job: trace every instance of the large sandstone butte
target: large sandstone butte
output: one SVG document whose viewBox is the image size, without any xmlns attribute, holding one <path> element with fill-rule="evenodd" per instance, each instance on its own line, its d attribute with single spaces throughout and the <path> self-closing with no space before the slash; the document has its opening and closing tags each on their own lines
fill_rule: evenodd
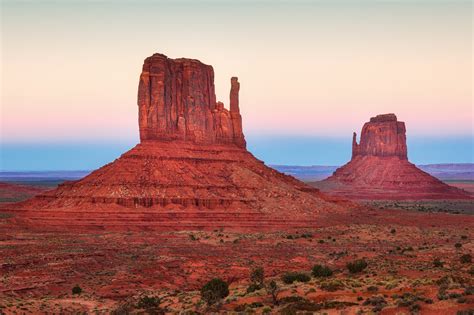
<svg viewBox="0 0 474 315">
<path fill-rule="evenodd" d="M 320 187 L 329 193 L 355 199 L 458 199 L 471 198 L 468 193 L 460 189 L 450 186 L 421 170 L 408 161 L 407 152 L 405 123 L 398 121 L 395 114 L 385 114 L 373 117 L 363 125 L 359 144 L 357 143 L 355 131 L 353 136 L 351 161 L 338 169 L 330 177 L 326 179 Z"/>
<path fill-rule="evenodd" d="M 197 60 L 189 59 L 171 59 L 161 54 L 155 54 L 145 60 L 140 78 L 138 93 L 139 121 L 140 138 L 142 142 L 148 140 L 177 140 L 188 141 L 201 144 L 234 144 L 239 147 L 245 148 L 245 141 L 242 130 L 242 121 L 239 108 L 239 100 L 238 96 L 240 85 L 236 77 L 231 78 L 230 111 L 224 108 L 224 104 L 216 101 L 214 82 L 214 72 L 212 66 L 204 64 Z"/>
<path fill-rule="evenodd" d="M 68 229 L 100 228 L 111 229 L 171 229 L 176 230 L 214 228 L 218 227 L 245 230 L 268 230 L 292 227 L 311 227 L 317 225 L 317 218 L 333 213 L 346 211 L 348 204 L 325 196 L 316 189 L 266 166 L 246 150 L 239 107 L 239 83 L 236 77 L 231 78 L 230 111 L 224 108 L 223 102 L 216 102 L 213 68 L 197 60 L 187 59 L 171 59 L 161 54 L 155 54 L 145 60 L 140 79 L 138 97 L 140 143 L 113 162 L 106 165 L 80 180 L 62 184 L 56 189 L 9 208 L 15 212 L 19 223 L 34 227 Z"/>
</svg>

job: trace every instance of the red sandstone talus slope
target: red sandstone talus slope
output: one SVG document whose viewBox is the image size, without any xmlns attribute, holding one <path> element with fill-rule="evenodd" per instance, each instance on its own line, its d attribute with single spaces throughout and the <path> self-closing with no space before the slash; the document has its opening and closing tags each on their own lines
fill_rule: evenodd
<svg viewBox="0 0 474 315">
<path fill-rule="evenodd" d="M 359 145 L 356 140 L 356 134 L 353 135 L 352 158 L 350 162 L 336 170 L 333 175 L 324 181 L 324 189 L 333 194 L 358 199 L 444 199 L 471 198 L 467 192 L 448 185 L 419 169 L 413 164 L 409 162 L 407 157 L 406 130 L 404 122 L 397 121 L 397 117 L 393 114 L 384 114 L 372 118 L 363 126 Z"/>
<path fill-rule="evenodd" d="M 66 183 L 54 190 L 18 205 L 15 210 L 19 221 L 33 226 L 56 228 L 120 228 L 131 229 L 144 228 L 177 229 L 223 227 L 227 228 L 268 230 L 291 226 L 297 227 L 314 226 L 317 217 L 330 213 L 345 211 L 343 206 L 330 201 L 315 189 L 265 166 L 247 151 L 242 129 L 238 95 L 240 87 L 237 78 L 231 78 L 230 111 L 225 109 L 223 103 L 217 102 L 214 90 L 214 76 L 212 67 L 191 59 L 170 59 L 160 54 L 155 54 L 145 60 L 140 79 L 138 98 L 140 138 L 142 142 L 113 162 L 95 171 L 82 180 Z"/>
</svg>

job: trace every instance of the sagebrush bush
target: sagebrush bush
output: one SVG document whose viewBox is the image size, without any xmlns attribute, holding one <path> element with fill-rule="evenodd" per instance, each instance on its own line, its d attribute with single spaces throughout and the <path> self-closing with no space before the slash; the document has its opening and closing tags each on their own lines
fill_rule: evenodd
<svg viewBox="0 0 474 315">
<path fill-rule="evenodd" d="M 290 284 L 296 281 L 301 282 L 307 282 L 311 280 L 310 276 L 305 273 L 299 272 L 287 272 L 289 273 L 285 273 L 282 277 L 282 281 L 286 284 Z"/>
<path fill-rule="evenodd" d="M 471 263 L 472 261 L 472 256 L 469 254 L 465 254 L 461 256 L 460 259 L 461 263 Z"/>
<path fill-rule="evenodd" d="M 329 277 L 333 275 L 333 271 L 327 266 L 323 265 L 314 265 L 312 269 L 312 275 L 315 277 Z"/>
<path fill-rule="evenodd" d="M 253 269 L 250 274 L 250 281 L 254 284 L 259 285 L 257 286 L 263 287 L 264 281 L 264 271 L 263 267 L 258 267 L 254 269 Z"/>
<path fill-rule="evenodd" d="M 345 287 L 343 282 L 337 279 L 333 279 L 331 280 L 327 280 L 321 283 L 320 286 L 320 287 L 322 290 L 331 292 L 343 289 Z"/>
<path fill-rule="evenodd" d="M 159 306 L 161 302 L 159 298 L 154 296 L 144 296 L 140 297 L 137 303 L 137 307 L 142 309 L 146 309 L 155 308 L 159 307 Z"/>
<path fill-rule="evenodd" d="M 262 289 L 262 286 L 258 285 L 260 284 L 251 283 L 247 288 L 246 292 L 249 293 L 251 293 L 259 290 Z"/>
<path fill-rule="evenodd" d="M 368 266 L 367 262 L 363 259 L 359 259 L 352 262 L 347 263 L 346 267 L 350 272 L 351 273 L 358 273 L 362 271 Z"/>
<path fill-rule="evenodd" d="M 229 291 L 227 283 L 221 279 L 215 278 L 210 281 L 204 285 L 201 289 L 201 296 L 204 301 L 210 305 L 214 304 L 218 302 L 229 295 Z"/>
<path fill-rule="evenodd" d="M 433 260 L 433 266 L 439 268 L 439 267 L 443 267 L 444 263 L 438 258 L 437 258 Z"/>
<path fill-rule="evenodd" d="M 82 289 L 79 285 L 77 285 L 73 287 L 72 290 L 72 294 L 81 294 L 83 290 Z"/>
</svg>

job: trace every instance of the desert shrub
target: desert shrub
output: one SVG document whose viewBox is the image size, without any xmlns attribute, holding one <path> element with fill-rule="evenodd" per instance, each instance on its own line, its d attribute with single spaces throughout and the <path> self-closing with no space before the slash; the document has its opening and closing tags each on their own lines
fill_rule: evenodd
<svg viewBox="0 0 474 315">
<path fill-rule="evenodd" d="M 263 267 L 258 267 L 254 269 L 253 269 L 250 274 L 250 281 L 254 284 L 259 285 L 257 286 L 263 287 L 264 281 L 264 271 Z"/>
<path fill-rule="evenodd" d="M 420 311 L 421 307 L 419 304 L 414 304 L 410 306 L 409 309 L 411 312 L 412 313 L 418 313 Z"/>
<path fill-rule="evenodd" d="M 291 303 L 302 302 L 306 301 L 306 299 L 300 296 L 288 296 L 284 297 L 280 300 L 281 304 L 287 304 Z"/>
<path fill-rule="evenodd" d="M 438 258 L 435 258 L 433 261 L 433 266 L 439 268 L 443 267 L 444 263 Z"/>
<path fill-rule="evenodd" d="M 383 296 L 374 296 L 366 299 L 363 303 L 364 306 L 370 305 L 374 307 L 372 311 L 376 313 L 379 312 L 388 304 Z"/>
<path fill-rule="evenodd" d="M 331 280 L 329 280 L 325 281 L 320 284 L 320 288 L 323 290 L 331 292 L 339 290 L 344 288 L 344 285 L 342 281 L 335 279 Z"/>
<path fill-rule="evenodd" d="M 263 287 L 258 284 L 253 283 L 248 286 L 246 291 L 247 293 L 251 293 L 259 290 Z"/>
<path fill-rule="evenodd" d="M 474 275 L 474 266 L 472 266 L 469 270 L 468 272 L 470 275 Z"/>
<path fill-rule="evenodd" d="M 352 262 L 347 263 L 347 265 L 346 266 L 350 273 L 358 273 L 362 271 L 368 266 L 367 262 L 363 259 L 359 259 Z"/>
<path fill-rule="evenodd" d="M 329 277 L 333 275 L 333 271 L 327 266 L 323 265 L 314 265 L 312 269 L 312 275 L 315 277 Z"/>
<path fill-rule="evenodd" d="M 246 304 L 241 304 L 235 307 L 234 310 L 234 311 L 239 312 L 244 312 L 249 309 L 258 308 L 265 306 L 260 302 L 254 302 L 250 304 L 244 303 Z"/>
<path fill-rule="evenodd" d="M 400 307 L 410 307 L 416 303 L 417 301 L 421 300 L 418 296 L 408 292 L 405 292 L 397 301 L 397 305 Z"/>
<path fill-rule="evenodd" d="M 391 234 L 395 234 L 396 232 L 396 231 L 393 227 L 390 232 Z"/>
<path fill-rule="evenodd" d="M 455 249 L 456 248 L 458 249 L 462 247 L 462 244 L 460 243 L 456 243 L 455 245 Z"/>
<path fill-rule="evenodd" d="M 289 273 L 285 273 L 282 277 L 282 281 L 286 284 L 291 284 L 296 281 L 301 282 L 306 282 L 310 281 L 311 278 L 306 273 L 298 272 L 287 272 Z"/>
<path fill-rule="evenodd" d="M 143 296 L 139 298 L 137 302 L 137 308 L 143 309 L 147 309 L 158 308 L 161 302 L 159 298 L 154 296 Z"/>
<path fill-rule="evenodd" d="M 292 302 L 282 300 L 282 304 L 288 304 L 281 310 L 280 314 L 285 315 L 299 314 L 303 313 L 300 311 L 306 311 L 306 313 L 313 314 L 313 312 L 321 310 L 324 306 L 321 304 L 315 303 L 306 299 L 299 297 L 298 296 L 299 300 L 297 301 L 290 301 Z"/>
<path fill-rule="evenodd" d="M 228 296 L 229 294 L 228 284 L 224 281 L 218 278 L 215 278 L 210 281 L 204 285 L 201 289 L 201 298 L 206 301 L 210 305 L 214 304 L 218 302 L 222 299 Z"/>
<path fill-rule="evenodd" d="M 466 287 L 464 291 L 464 295 L 474 295 L 474 286 L 470 286 Z"/>
<path fill-rule="evenodd" d="M 79 285 L 77 285 L 73 287 L 72 290 L 72 294 L 78 294 L 78 295 L 82 293 L 83 290 L 82 289 Z"/>
<path fill-rule="evenodd" d="M 273 304 L 276 305 L 278 304 L 278 297 L 277 299 L 278 291 L 278 286 L 277 284 L 273 279 L 268 285 L 266 288 L 267 291 L 272 297 Z"/>
<path fill-rule="evenodd" d="M 133 307 L 131 303 L 129 302 L 125 302 L 116 307 L 114 310 L 112 310 L 110 314 L 113 315 L 128 315 L 132 313 Z"/>
<path fill-rule="evenodd" d="M 451 293 L 447 296 L 451 299 L 456 299 L 461 297 L 463 296 L 459 293 Z"/>
<path fill-rule="evenodd" d="M 471 263 L 472 261 L 472 256 L 469 254 L 465 254 L 460 257 L 460 262 L 463 263 Z"/>
<path fill-rule="evenodd" d="M 376 286 L 369 286 L 367 289 L 368 292 L 373 292 L 371 293 L 376 292 L 380 289 Z"/>
<path fill-rule="evenodd" d="M 472 309 L 461 310 L 457 311 L 456 315 L 474 315 L 474 308 Z"/>
</svg>

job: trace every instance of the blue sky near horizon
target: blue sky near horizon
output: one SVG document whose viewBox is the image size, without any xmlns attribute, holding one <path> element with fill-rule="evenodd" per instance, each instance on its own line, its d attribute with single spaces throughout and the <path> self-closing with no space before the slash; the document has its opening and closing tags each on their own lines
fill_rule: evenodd
<svg viewBox="0 0 474 315">
<path fill-rule="evenodd" d="M 24 143 L 2 144 L 0 159 L 0 171 L 41 171 L 64 170 L 91 170 L 96 169 L 114 160 L 134 146 L 137 142 L 129 141 L 122 142 L 86 143 L 36 143 L 30 144 Z M 247 139 L 249 151 L 267 164 L 300 165 L 342 165 L 350 159 L 352 137 L 343 138 L 279 136 L 249 135 Z M 454 163 L 474 163 L 474 152 L 465 149 L 473 146 L 474 139 L 469 137 L 423 138 L 414 137 L 408 139 L 409 160 L 416 164 Z"/>
</svg>

